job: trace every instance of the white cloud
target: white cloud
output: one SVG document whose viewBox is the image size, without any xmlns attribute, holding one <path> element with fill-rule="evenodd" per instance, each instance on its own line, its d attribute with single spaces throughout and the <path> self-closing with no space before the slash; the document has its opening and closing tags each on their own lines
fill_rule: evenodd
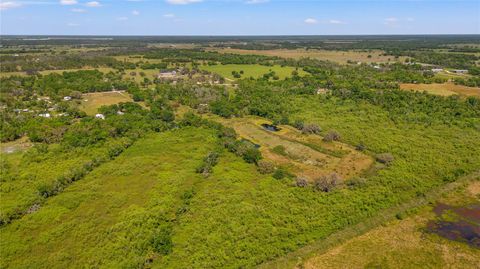
<svg viewBox="0 0 480 269">
<path fill-rule="evenodd" d="M 405 19 L 409 22 L 411 22 L 415 21 L 415 19 L 411 17 L 409 17 Z"/>
<path fill-rule="evenodd" d="M 175 5 L 184 5 L 194 3 L 202 2 L 204 0 L 166 0 L 167 3 Z"/>
<path fill-rule="evenodd" d="M 21 3 L 15 2 L 0 2 L 0 10 L 5 10 L 15 8 L 21 7 L 22 5 Z"/>
<path fill-rule="evenodd" d="M 118 17 L 117 20 L 120 21 L 124 21 L 128 20 L 128 17 Z"/>
<path fill-rule="evenodd" d="M 307 24 L 317 24 L 318 22 L 319 21 L 313 18 L 308 18 L 303 21 Z"/>
<path fill-rule="evenodd" d="M 166 18 L 174 18 L 175 16 L 175 14 L 164 14 L 163 17 Z"/>
<path fill-rule="evenodd" d="M 248 0 L 244 3 L 249 4 L 256 4 L 265 3 L 269 2 L 269 0 Z"/>
<path fill-rule="evenodd" d="M 74 5 L 78 4 L 78 1 L 76 0 L 60 0 L 60 4 L 63 5 Z"/>
<path fill-rule="evenodd" d="M 133 10 L 132 13 L 132 15 L 136 16 L 140 15 L 140 12 L 136 10 Z"/>
<path fill-rule="evenodd" d="M 75 8 L 71 9 L 72 12 L 79 13 L 84 13 L 87 11 L 85 9 Z"/>
<path fill-rule="evenodd" d="M 398 18 L 394 17 L 388 17 L 390 18 L 386 18 L 384 22 L 385 25 L 389 26 L 393 26 L 397 25 L 398 21 L 399 21 Z"/>
<path fill-rule="evenodd" d="M 86 6 L 91 7 L 100 7 L 102 6 L 100 2 L 96 1 L 90 1 L 92 2 L 88 2 L 87 1 Z"/>
<path fill-rule="evenodd" d="M 72 27 L 76 27 L 81 25 L 77 23 L 76 23 L 68 23 L 67 26 Z"/>
<path fill-rule="evenodd" d="M 345 24 L 345 22 L 338 20 L 332 19 L 327 22 L 330 24 Z"/>
</svg>

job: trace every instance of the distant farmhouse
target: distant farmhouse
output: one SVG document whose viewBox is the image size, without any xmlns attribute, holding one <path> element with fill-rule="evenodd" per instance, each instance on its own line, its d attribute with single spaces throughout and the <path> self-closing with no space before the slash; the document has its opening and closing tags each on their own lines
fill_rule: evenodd
<svg viewBox="0 0 480 269">
<path fill-rule="evenodd" d="M 172 79 L 176 77 L 177 76 L 177 72 L 174 70 L 172 71 L 161 71 L 157 76 L 157 78 L 162 79 Z"/>
</svg>

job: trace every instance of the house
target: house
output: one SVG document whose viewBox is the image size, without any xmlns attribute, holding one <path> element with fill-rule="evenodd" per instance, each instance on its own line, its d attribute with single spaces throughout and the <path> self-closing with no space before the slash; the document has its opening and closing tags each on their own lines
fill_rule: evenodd
<svg viewBox="0 0 480 269">
<path fill-rule="evenodd" d="M 69 101 L 73 98 L 69 96 L 66 96 L 62 98 L 64 99 L 62 100 L 67 101 Z"/>
<path fill-rule="evenodd" d="M 38 115 L 38 116 L 46 118 L 50 118 L 52 116 L 48 113 L 42 113 Z"/>
<path fill-rule="evenodd" d="M 458 69 L 453 70 L 451 71 L 457 74 L 467 74 L 468 72 L 468 70 Z"/>
<path fill-rule="evenodd" d="M 161 71 L 157 76 L 157 78 L 161 79 L 162 78 L 174 78 L 177 74 L 178 73 L 174 70 L 175 71 Z"/>
<path fill-rule="evenodd" d="M 97 114 L 96 113 L 95 118 L 105 120 L 105 116 L 102 114 Z"/>
<path fill-rule="evenodd" d="M 379 69 L 382 68 L 378 65 L 374 65 L 373 68 L 375 69 Z"/>
</svg>

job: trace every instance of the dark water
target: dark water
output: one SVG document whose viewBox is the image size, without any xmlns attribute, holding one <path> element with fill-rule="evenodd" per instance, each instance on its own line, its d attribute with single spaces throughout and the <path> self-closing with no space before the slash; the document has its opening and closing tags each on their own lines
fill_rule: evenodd
<svg viewBox="0 0 480 269">
<path fill-rule="evenodd" d="M 480 248 L 480 203 L 478 204 L 474 204 L 462 207 L 455 207 L 443 204 L 437 204 L 434 210 L 439 219 L 430 221 L 427 225 L 427 231 L 438 234 L 439 235 L 450 240 L 464 242 L 476 248 Z M 447 220 L 444 220 L 440 217 L 445 213 L 449 213 L 450 216 L 454 216 L 453 221 L 451 217 Z"/>
<path fill-rule="evenodd" d="M 280 131 L 282 129 L 276 126 L 277 125 L 272 125 L 264 123 L 265 124 L 261 124 L 261 126 L 265 129 L 269 131 L 276 132 Z"/>
</svg>

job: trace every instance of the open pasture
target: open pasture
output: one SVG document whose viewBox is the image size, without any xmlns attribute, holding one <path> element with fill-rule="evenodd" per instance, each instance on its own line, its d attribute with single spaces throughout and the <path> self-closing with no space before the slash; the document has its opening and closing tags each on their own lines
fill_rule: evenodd
<svg viewBox="0 0 480 269">
<path fill-rule="evenodd" d="M 444 96 L 456 95 L 469 96 L 475 96 L 480 97 L 480 88 L 470 87 L 465 86 L 461 85 L 457 85 L 452 83 L 445 83 L 441 84 L 437 83 L 427 84 L 413 84 L 407 83 L 405 84 L 400 84 L 400 88 L 403 90 L 425 91 L 431 94 L 439 95 Z"/>
<path fill-rule="evenodd" d="M 390 62 L 398 61 L 403 62 L 406 57 L 400 57 L 396 60 L 394 56 L 382 56 L 384 52 L 380 50 L 364 51 L 357 51 L 353 50 L 345 51 L 321 50 L 311 49 L 308 50 L 304 49 L 291 49 L 293 50 L 285 49 L 259 50 L 250 50 L 225 48 L 226 49 L 214 49 L 221 53 L 250 54 L 270 56 L 275 56 L 285 58 L 299 59 L 302 58 L 310 58 L 322 60 L 326 60 L 342 64 L 346 64 L 348 61 L 369 63 L 372 62 Z"/>
<path fill-rule="evenodd" d="M 241 78 L 246 78 L 251 77 L 258 78 L 272 71 L 280 78 L 278 79 L 284 79 L 291 76 L 292 72 L 296 70 L 294 67 L 283 67 L 278 65 L 272 66 L 255 65 L 239 64 L 231 64 L 223 65 L 219 64 L 210 66 L 208 65 L 203 65 L 199 67 L 200 69 L 219 74 L 220 75 L 228 79 L 233 80 L 235 79 L 232 73 L 234 71 L 239 72 L 243 71 L 243 74 L 241 74 Z M 299 75 L 303 75 L 307 73 L 302 70 L 298 68 Z"/>
<path fill-rule="evenodd" d="M 131 102 L 132 99 L 127 92 L 121 91 L 113 91 L 109 92 L 102 92 L 90 93 L 82 95 L 82 100 L 79 108 L 85 112 L 89 115 L 92 115 L 96 114 L 98 110 L 101 106 L 117 104 L 123 102 Z"/>
</svg>

